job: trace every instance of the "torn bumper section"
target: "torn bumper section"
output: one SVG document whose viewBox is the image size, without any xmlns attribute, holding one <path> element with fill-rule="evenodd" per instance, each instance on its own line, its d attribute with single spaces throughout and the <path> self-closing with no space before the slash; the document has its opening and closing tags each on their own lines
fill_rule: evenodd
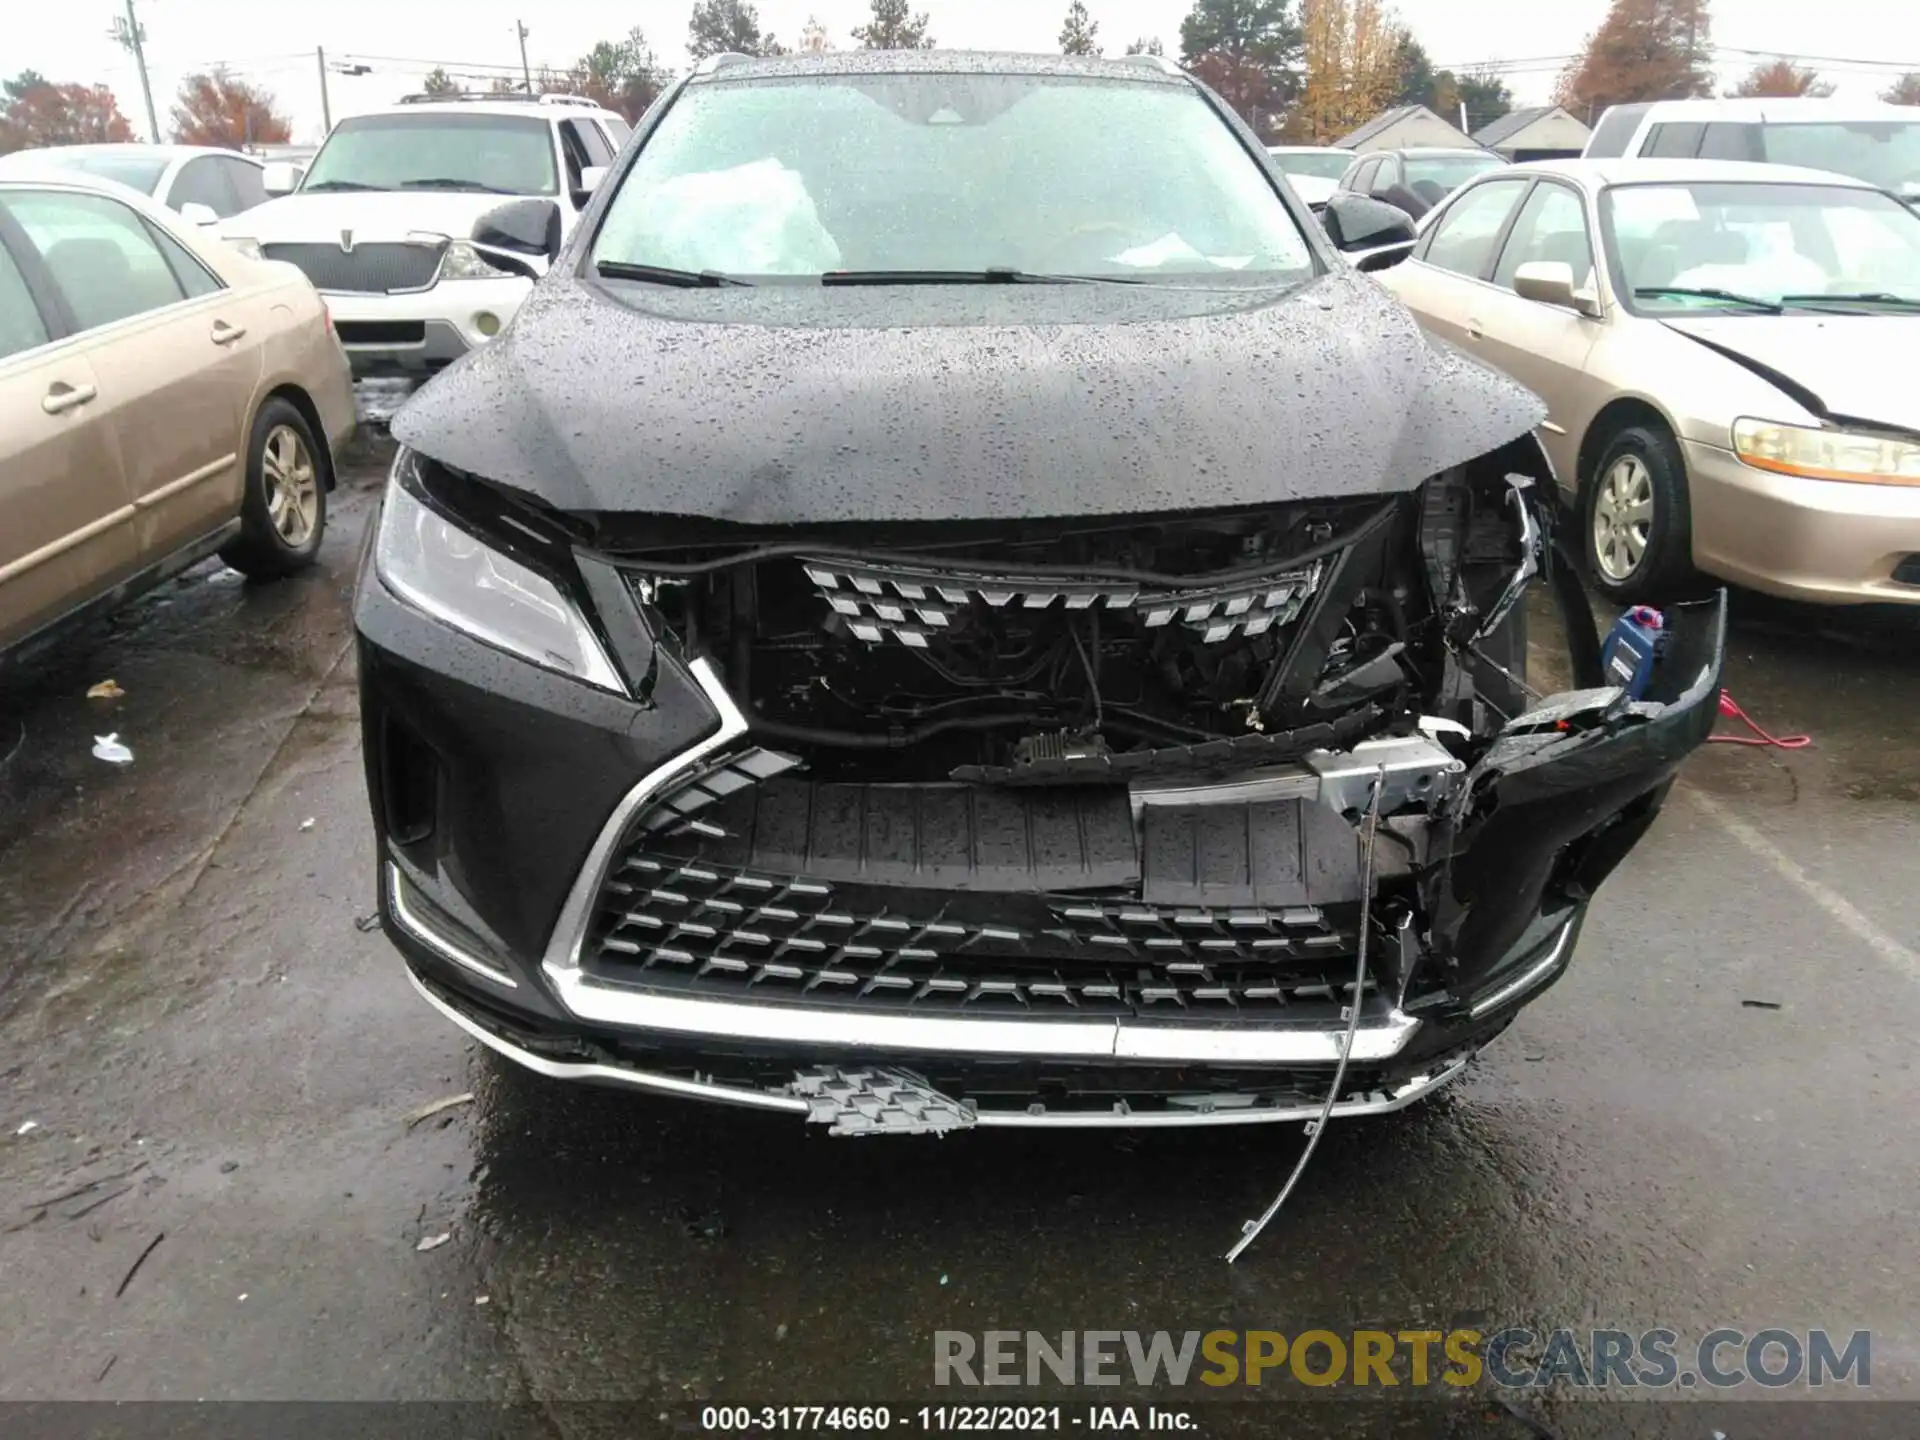
<svg viewBox="0 0 1920 1440">
<path fill-rule="evenodd" d="M 789 555 L 678 584 L 680 609 L 616 564 L 581 559 L 578 579 L 632 695 L 592 689 L 450 629 L 392 593 L 364 566 L 356 603 L 368 776 L 380 842 L 383 918 L 427 1001 L 482 1042 L 541 1074 L 788 1112 L 841 1134 L 938 1133 L 970 1127 L 1235 1124 L 1315 1118 L 1346 1050 L 1336 1116 L 1389 1112 L 1442 1086 L 1569 964 L 1589 897 L 1654 818 L 1678 765 L 1712 727 L 1724 622 L 1720 604 L 1675 611 L 1653 685 L 1637 701 L 1607 688 L 1556 695 L 1507 720 L 1467 669 L 1499 653 L 1513 681 L 1517 592 L 1544 554 L 1525 497 L 1494 487 L 1483 514 L 1520 513 L 1518 554 L 1465 512 L 1424 525 L 1426 560 L 1445 569 L 1491 555 L 1474 584 L 1436 583 L 1428 610 L 1387 554 L 1415 555 L 1412 511 L 1364 520 L 1344 543 L 1279 547 L 1241 521 L 1206 522 L 1224 561 L 1180 584 L 1144 542 L 1087 563 L 1085 584 L 1025 561 L 980 567 Z M 1358 838 L 1375 797 L 1382 827 L 1368 868 Z"/>
</svg>

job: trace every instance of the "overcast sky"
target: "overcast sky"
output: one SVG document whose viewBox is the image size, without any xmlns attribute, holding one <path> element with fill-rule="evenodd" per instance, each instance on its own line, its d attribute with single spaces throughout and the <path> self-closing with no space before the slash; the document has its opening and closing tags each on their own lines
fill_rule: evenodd
<svg viewBox="0 0 1920 1440">
<path fill-rule="evenodd" d="M 565 66 L 594 43 L 640 25 L 665 63 L 682 68 L 690 0 L 328 0 L 296 5 L 211 0 L 136 0 L 144 29 L 161 126 L 182 75 L 221 61 L 269 86 L 293 118 L 295 139 L 317 140 L 322 126 L 315 46 L 325 46 L 330 60 L 357 59 L 380 66 L 375 75 L 328 77 L 334 118 L 386 104 L 413 87 L 433 62 L 478 73 L 518 65 L 515 21 L 526 19 L 531 64 Z M 1920 70 L 1920 2 L 1901 0 L 1716 0 L 1714 42 L 1731 49 L 1830 57 L 1848 64 L 1819 66 L 1844 97 L 1870 98 L 1889 83 L 1893 65 Z M 1508 82 L 1521 104 L 1545 101 L 1564 59 L 1603 16 L 1608 0 L 1398 0 L 1397 11 L 1439 64 L 1458 68 L 1483 61 L 1509 62 Z M 64 0 L 56 5 L 7 0 L 3 65 L 9 74 L 29 66 L 56 80 L 106 81 L 143 137 L 146 121 L 132 58 L 108 38 L 108 26 L 124 0 Z M 938 44 L 955 48 L 1054 50 L 1066 0 L 922 0 Z M 1173 54 L 1190 0 L 1087 0 L 1104 44 L 1115 53 L 1136 36 L 1159 36 Z M 869 9 L 866 0 L 760 0 L 761 22 L 791 45 L 809 16 L 817 14 L 842 46 Z M 1718 60 L 1723 84 L 1730 84 L 1756 57 L 1723 53 Z"/>
</svg>

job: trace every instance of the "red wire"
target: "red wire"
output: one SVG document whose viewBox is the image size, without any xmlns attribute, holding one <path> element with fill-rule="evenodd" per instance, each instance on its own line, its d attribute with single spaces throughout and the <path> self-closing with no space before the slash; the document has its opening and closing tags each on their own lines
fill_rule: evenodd
<svg viewBox="0 0 1920 1440">
<path fill-rule="evenodd" d="M 1717 734 L 1708 736 L 1708 743 L 1723 743 L 1765 748 L 1769 747 L 1790 750 L 1806 748 L 1812 745 L 1812 737 L 1805 735 L 1776 737 L 1760 727 L 1726 691 L 1721 692 L 1718 709 L 1722 715 L 1738 720 L 1753 732 L 1753 737 Z"/>
</svg>

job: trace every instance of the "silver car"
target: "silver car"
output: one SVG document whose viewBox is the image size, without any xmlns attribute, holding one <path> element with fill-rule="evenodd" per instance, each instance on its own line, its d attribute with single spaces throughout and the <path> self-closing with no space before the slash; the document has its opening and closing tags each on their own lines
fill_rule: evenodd
<svg viewBox="0 0 1920 1440">
<path fill-rule="evenodd" d="M 1410 259 L 1379 276 L 1433 332 L 1508 372 L 1543 396 L 1550 410 L 1541 435 L 1577 520 L 1590 578 L 1610 598 L 1627 602 L 1669 596 L 1695 569 L 1786 597 L 1825 603 L 1920 602 L 1920 389 L 1912 380 L 1912 357 L 1920 351 L 1920 216 L 1874 185 L 1821 172 L 1729 161 L 1550 161 L 1507 168 L 1464 187 L 1424 223 Z"/>
</svg>

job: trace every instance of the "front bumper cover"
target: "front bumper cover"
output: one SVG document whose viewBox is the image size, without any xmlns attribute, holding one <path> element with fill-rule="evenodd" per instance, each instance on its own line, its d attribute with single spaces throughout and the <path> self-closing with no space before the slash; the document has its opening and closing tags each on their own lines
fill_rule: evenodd
<svg viewBox="0 0 1920 1440">
<path fill-rule="evenodd" d="M 1336 1005 L 1259 1021 L 1229 1014 L 1039 1017 L 879 1010 L 743 991 L 693 994 L 598 970 L 584 951 L 600 896 L 619 852 L 651 805 L 689 792 L 748 747 L 747 723 L 711 669 L 657 655 L 648 702 L 591 692 L 449 631 L 397 602 L 363 566 L 357 605 L 369 784 L 382 845 L 382 917 L 428 999 L 492 1048 L 545 1073 L 821 1116 L 822 1094 L 874 1098 L 847 1078 L 877 1068 L 881 1085 L 912 1096 L 921 1076 L 977 1070 L 990 1076 L 982 1095 L 1017 1092 L 994 1077 L 1019 1068 L 1039 1094 L 1065 1075 L 1101 1077 L 1089 1092 L 1056 1102 L 957 1099 L 968 1124 L 1193 1124 L 1305 1118 L 1319 1108 L 1310 1083 L 1337 1064 L 1344 1025 Z M 1437 863 L 1421 883 L 1445 984 L 1369 988 L 1340 1105 L 1358 1114 L 1397 1107 L 1452 1079 L 1462 1062 L 1566 969 L 1589 895 L 1650 823 L 1679 764 L 1713 725 L 1725 613 L 1716 605 L 1678 616 L 1663 682 L 1644 705 L 1601 696 L 1573 706 L 1574 725 L 1542 736 L 1520 723 L 1457 786 L 1457 805 L 1430 818 Z M 392 777 L 383 770 L 397 729 L 433 760 L 433 833 L 410 838 L 392 823 Z M 616 652 L 639 643 L 613 606 L 601 610 Z M 1135 1078 L 1157 1098 L 1140 1104 Z"/>
</svg>

